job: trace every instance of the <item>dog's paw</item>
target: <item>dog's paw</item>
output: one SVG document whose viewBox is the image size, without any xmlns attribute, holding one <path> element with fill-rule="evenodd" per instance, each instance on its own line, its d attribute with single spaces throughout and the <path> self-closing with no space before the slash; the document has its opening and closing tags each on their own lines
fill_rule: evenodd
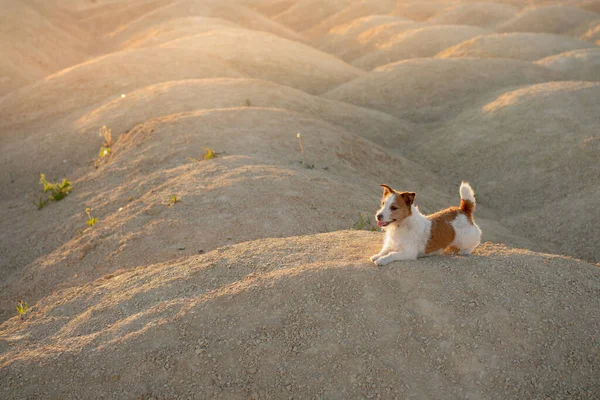
<svg viewBox="0 0 600 400">
<path fill-rule="evenodd" d="M 379 266 L 383 266 L 387 264 L 392 261 L 389 258 L 385 257 L 380 257 L 375 260 L 374 261 L 375 264 Z"/>
<path fill-rule="evenodd" d="M 372 256 L 371 255 L 370 259 L 373 263 L 374 262 L 381 257 L 379 256 L 381 255 L 377 254 Z"/>
</svg>

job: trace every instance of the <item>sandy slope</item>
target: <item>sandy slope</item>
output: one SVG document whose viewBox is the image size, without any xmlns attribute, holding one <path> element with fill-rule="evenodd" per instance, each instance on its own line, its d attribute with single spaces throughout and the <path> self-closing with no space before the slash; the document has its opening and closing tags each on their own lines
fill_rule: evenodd
<svg viewBox="0 0 600 400">
<path fill-rule="evenodd" d="M 478 27 L 462 25 L 435 25 L 406 31 L 392 38 L 384 45 L 379 45 L 376 51 L 371 52 L 353 61 L 353 65 L 363 69 L 368 70 L 390 63 L 412 58 L 421 58 L 430 57 L 447 48 L 472 38 L 490 32 L 486 30 Z"/>
<path fill-rule="evenodd" d="M 536 63 L 552 70 L 558 71 L 573 80 L 585 80 L 596 81 L 600 80 L 600 48 L 576 50 L 558 54 L 553 56 L 547 57 Z"/>
<path fill-rule="evenodd" d="M 44 15 L 26 4 L 7 0 L 2 0 L 0 4 L 2 11 L 0 15 L 0 51 L 2 55 L 0 63 L 0 97 L 17 88 L 41 79 L 51 73 L 79 62 L 86 58 L 86 45 L 85 41 L 56 25 Z"/>
<path fill-rule="evenodd" d="M 599 262 L 599 87 L 597 71 L 597 7 L 592 1 L 511 1 L 247 0 L 30 0 L 2 2 L 0 31 L 0 213 L 0 399 L 130 398 L 141 399 L 206 398 L 582 398 L 597 398 L 600 269 L 568 255 Z M 417 205 L 427 213 L 458 203 L 457 187 L 462 179 L 470 180 L 479 196 L 476 217 L 487 242 L 470 258 L 447 255 L 375 268 L 367 259 L 381 245 L 382 233 L 349 231 L 365 214 L 364 229 L 369 230 L 381 193 L 379 183 L 417 192 Z M 66 176 L 73 184 L 71 195 L 38 211 L 32 202 L 40 196 L 39 172 L 56 181 Z M 113 130 L 112 154 L 101 159 L 99 130 L 104 124 Z M 23 320 L 14 315 L 19 298 L 31 305 Z M 87 229 L 85 208 L 99 221 Z M 217 158 L 202 160 L 207 147 L 217 152 Z"/>
<path fill-rule="evenodd" d="M 511 33 L 507 34 L 496 34 L 479 36 L 442 51 L 438 56 L 441 57 L 468 57 L 491 58 L 509 58 L 527 61 L 534 61 L 549 56 L 568 51 L 589 48 L 598 48 L 594 44 L 587 42 L 558 35 L 545 34 L 539 33 Z"/>
<path fill-rule="evenodd" d="M 540 392 L 551 396 L 592 398 L 599 389 L 595 371 L 599 328 L 600 270 L 594 266 L 566 258 L 485 244 L 472 258 L 438 257 L 378 270 L 364 256 L 377 250 L 381 234 L 347 232 L 251 242 L 112 275 L 47 297 L 23 323 L 16 318 L 4 324 L 0 336 L 0 378 L 4 383 L 0 391 L 5 399 L 36 395 L 39 382 L 47 398 L 81 397 L 188 398 L 273 398 L 304 397 L 351 398 L 361 397 L 404 398 L 412 395 L 435 399 L 464 396 L 495 399 L 536 397 Z"/>
<path fill-rule="evenodd" d="M 342 85 L 325 94 L 325 97 L 383 111 L 396 116 L 416 122 L 430 122 L 453 117 L 479 98 L 501 88 L 559 79 L 560 75 L 544 68 L 530 63 L 505 59 L 452 58 L 445 59 L 437 58 L 423 58 L 390 64 L 379 68 L 359 78 Z"/>
</svg>

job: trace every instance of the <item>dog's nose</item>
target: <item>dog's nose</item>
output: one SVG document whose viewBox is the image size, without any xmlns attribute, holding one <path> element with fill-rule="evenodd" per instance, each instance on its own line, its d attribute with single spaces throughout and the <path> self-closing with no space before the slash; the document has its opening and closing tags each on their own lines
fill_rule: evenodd
<svg viewBox="0 0 600 400">
<path fill-rule="evenodd" d="M 381 214 L 379 214 L 376 216 L 377 220 L 381 220 L 383 217 L 383 215 Z"/>
</svg>

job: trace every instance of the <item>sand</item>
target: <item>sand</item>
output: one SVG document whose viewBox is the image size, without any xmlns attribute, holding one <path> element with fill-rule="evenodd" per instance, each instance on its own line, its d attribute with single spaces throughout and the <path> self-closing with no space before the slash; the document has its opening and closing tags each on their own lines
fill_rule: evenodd
<svg viewBox="0 0 600 400">
<path fill-rule="evenodd" d="M 568 51 L 590 48 L 598 48 L 595 44 L 562 36 L 543 33 L 509 33 L 507 34 L 500 34 L 482 35 L 447 49 L 438 54 L 439 57 L 445 58 L 454 57 L 501 58 L 508 58 L 529 61 L 536 61 L 536 60 Z"/>
<path fill-rule="evenodd" d="M 597 3 L 589 1 L 557 1 L 231 0 L 31 0 L 19 2 L 0 0 L 0 191 L 0 399 L 206 399 L 319 398 L 328 399 L 483 398 L 487 399 L 598 398 L 600 265 L 600 165 Z M 447 254 L 376 268 L 368 258 L 380 249 L 384 234 L 373 223 L 383 183 L 417 193 L 416 203 L 424 214 L 458 204 L 460 180 L 469 180 L 477 194 L 476 220 L 483 230 L 482 244 L 468 257 Z M 72 184 L 71 194 L 38 210 L 40 172 L 55 182 L 67 177 Z M 100 158 L 102 125 L 112 129 L 111 154 Z M 29 306 L 21 318 L 15 309 L 20 299 Z"/>
</svg>

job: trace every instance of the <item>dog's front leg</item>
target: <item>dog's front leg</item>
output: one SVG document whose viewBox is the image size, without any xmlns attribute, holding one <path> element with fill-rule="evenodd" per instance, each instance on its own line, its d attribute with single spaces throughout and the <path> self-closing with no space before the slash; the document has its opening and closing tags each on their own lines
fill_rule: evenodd
<svg viewBox="0 0 600 400">
<path fill-rule="evenodd" d="M 404 250 L 400 251 L 389 252 L 387 255 L 380 257 L 374 261 L 376 265 L 382 266 L 387 264 L 393 261 L 412 260 L 416 260 L 418 255 L 416 252 L 407 251 Z"/>
<path fill-rule="evenodd" d="M 380 252 L 380 253 L 377 254 L 370 257 L 371 262 L 375 262 L 380 258 L 384 256 L 390 252 L 390 250 L 388 246 L 384 245 L 384 246 Z"/>
</svg>

